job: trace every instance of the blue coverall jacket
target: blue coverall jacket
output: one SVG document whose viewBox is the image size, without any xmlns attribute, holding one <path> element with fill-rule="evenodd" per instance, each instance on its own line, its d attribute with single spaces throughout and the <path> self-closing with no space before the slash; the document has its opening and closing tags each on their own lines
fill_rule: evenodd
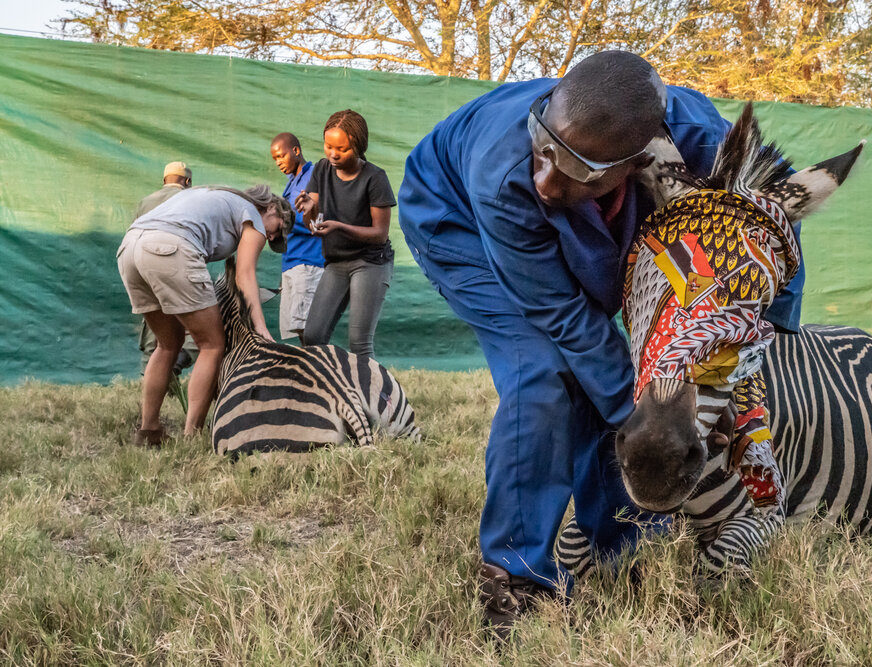
<svg viewBox="0 0 872 667">
<path fill-rule="evenodd" d="M 399 196 L 400 224 L 417 263 L 456 314 L 472 326 L 484 351 L 500 398 L 486 453 L 487 496 L 481 522 L 480 538 L 483 560 L 553 587 L 559 574 L 551 553 L 560 521 L 573 492 L 578 524 L 600 551 L 613 552 L 636 536 L 632 524 L 614 519 L 618 510 L 632 506 L 618 473 L 610 438 L 601 437 L 624 422 L 632 408 L 633 371 L 626 341 L 613 319 L 621 306 L 622 279 L 627 252 L 637 226 L 654 207 L 639 185 L 629 184 L 621 211 L 607 228 L 597 205 L 590 200 L 567 210 L 548 207 L 539 200 L 533 185 L 531 141 L 526 126 L 530 104 L 559 80 L 542 79 L 503 85 L 465 105 L 435 127 L 409 155 Z M 669 87 L 666 120 L 675 142 L 691 170 L 706 175 L 729 125 L 703 95 L 688 89 Z M 803 270 L 768 311 L 767 318 L 789 330 L 798 326 Z"/>
</svg>

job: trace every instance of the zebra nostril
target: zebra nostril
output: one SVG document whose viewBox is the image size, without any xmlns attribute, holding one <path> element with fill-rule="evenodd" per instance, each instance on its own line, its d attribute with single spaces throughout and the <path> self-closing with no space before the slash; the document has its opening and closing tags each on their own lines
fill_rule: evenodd
<svg viewBox="0 0 872 667">
<path fill-rule="evenodd" d="M 689 448 L 684 461 L 686 467 L 693 467 L 697 466 L 703 457 L 702 447 L 695 444 Z"/>
</svg>

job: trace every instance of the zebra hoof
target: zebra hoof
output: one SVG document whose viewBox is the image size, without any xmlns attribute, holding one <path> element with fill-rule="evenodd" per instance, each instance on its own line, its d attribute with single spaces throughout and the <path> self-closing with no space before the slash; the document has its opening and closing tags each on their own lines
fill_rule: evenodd
<svg viewBox="0 0 872 667">
<path fill-rule="evenodd" d="M 707 581 L 720 585 L 727 577 L 744 580 L 749 580 L 751 571 L 747 562 L 740 558 L 726 559 L 720 554 L 713 556 L 706 551 L 701 551 L 695 561 L 693 568 L 694 581 Z"/>
</svg>

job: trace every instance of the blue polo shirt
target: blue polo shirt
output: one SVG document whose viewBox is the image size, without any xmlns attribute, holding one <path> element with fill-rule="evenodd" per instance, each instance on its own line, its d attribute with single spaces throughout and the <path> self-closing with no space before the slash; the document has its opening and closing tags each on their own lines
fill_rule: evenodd
<svg viewBox="0 0 872 667">
<path fill-rule="evenodd" d="M 309 229 L 304 225 L 302 213 L 297 213 L 293 227 L 287 239 L 287 248 L 282 257 L 282 272 L 301 264 L 324 267 L 324 258 L 322 252 L 322 242 L 320 238 L 313 235 Z M 282 195 L 292 206 L 299 193 L 307 187 L 311 176 L 313 164 L 308 161 L 297 174 L 288 175 L 288 181 Z"/>
</svg>

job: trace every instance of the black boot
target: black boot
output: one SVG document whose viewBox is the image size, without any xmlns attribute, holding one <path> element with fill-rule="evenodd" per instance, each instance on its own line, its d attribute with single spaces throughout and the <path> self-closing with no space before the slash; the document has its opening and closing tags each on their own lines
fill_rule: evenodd
<svg viewBox="0 0 872 667">
<path fill-rule="evenodd" d="M 540 599 L 557 597 L 555 591 L 528 578 L 509 574 L 507 571 L 497 566 L 485 563 L 481 567 L 479 574 L 479 595 L 484 608 L 484 624 L 490 626 L 498 638 L 504 641 L 509 637 L 512 627 L 522 614 L 533 609 Z"/>
</svg>

